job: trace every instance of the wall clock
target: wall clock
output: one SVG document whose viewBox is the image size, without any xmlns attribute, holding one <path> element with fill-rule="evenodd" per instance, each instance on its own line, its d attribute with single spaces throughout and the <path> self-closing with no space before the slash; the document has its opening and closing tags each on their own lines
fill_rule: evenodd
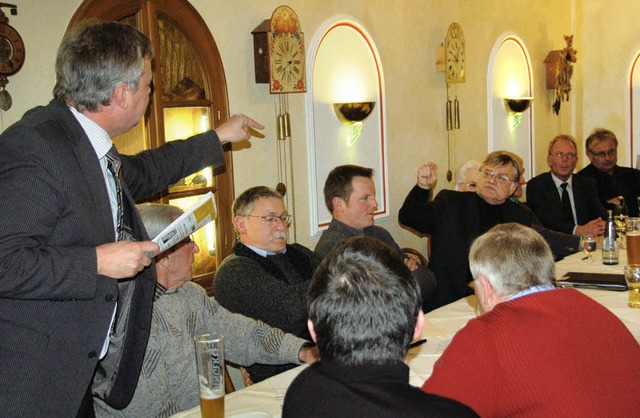
<svg viewBox="0 0 640 418">
<path fill-rule="evenodd" d="M 23 66 L 25 59 L 25 48 L 23 40 L 17 30 L 8 24 L 9 20 L 4 13 L 0 10 L 0 109 L 5 110 L 9 110 L 12 105 L 12 99 L 10 94 L 5 88 L 9 82 L 7 77 L 16 74 Z M 0 7 L 11 7 L 11 15 L 17 15 L 17 6 L 0 3 Z"/>
<path fill-rule="evenodd" d="M 287 6 L 280 6 L 273 12 L 270 23 L 271 29 L 268 38 L 269 64 L 270 74 L 270 93 L 297 93 L 306 91 L 305 58 L 304 38 L 298 18 L 294 11 Z"/>
<path fill-rule="evenodd" d="M 457 22 L 453 22 L 449 26 L 445 40 L 445 78 L 447 83 L 464 83 L 466 80 L 466 57 L 465 40 L 461 26 Z"/>
</svg>

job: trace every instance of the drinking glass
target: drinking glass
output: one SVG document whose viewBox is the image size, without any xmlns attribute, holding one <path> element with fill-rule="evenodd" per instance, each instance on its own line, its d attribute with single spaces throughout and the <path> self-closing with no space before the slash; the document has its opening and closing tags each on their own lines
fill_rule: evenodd
<svg viewBox="0 0 640 418">
<path fill-rule="evenodd" d="M 586 255 L 586 263 L 592 263 L 592 255 L 595 251 L 597 247 L 597 242 L 594 237 L 589 235 L 581 236 L 580 244 L 583 250 Z"/>
<path fill-rule="evenodd" d="M 627 260 L 627 264 L 640 264 L 640 217 L 628 217 L 626 220 L 626 238 Z"/>
<path fill-rule="evenodd" d="M 631 265 L 626 265 L 624 269 L 624 274 L 628 289 L 628 306 L 632 308 L 640 308 L 640 264 L 633 264 Z"/>
<path fill-rule="evenodd" d="M 224 418 L 224 403 L 225 387 L 224 338 L 220 335 L 203 334 L 194 336 L 196 354 L 198 386 L 200 396 L 201 414 L 202 418 Z"/>
</svg>

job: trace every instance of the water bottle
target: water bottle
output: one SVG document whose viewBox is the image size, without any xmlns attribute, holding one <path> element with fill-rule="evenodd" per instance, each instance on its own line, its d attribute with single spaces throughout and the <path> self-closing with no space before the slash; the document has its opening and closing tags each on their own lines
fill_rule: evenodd
<svg viewBox="0 0 640 418">
<path fill-rule="evenodd" d="M 618 242 L 616 239 L 616 226 L 613 217 L 613 210 L 607 210 L 608 220 L 607 218 L 606 227 L 604 233 L 604 238 L 602 248 L 602 260 L 603 264 L 609 265 L 613 265 L 618 264 L 619 254 L 618 246 Z"/>
</svg>

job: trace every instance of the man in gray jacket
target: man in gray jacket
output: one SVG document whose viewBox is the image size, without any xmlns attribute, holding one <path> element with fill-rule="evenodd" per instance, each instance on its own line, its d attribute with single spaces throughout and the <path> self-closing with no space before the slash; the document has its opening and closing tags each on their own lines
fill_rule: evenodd
<svg viewBox="0 0 640 418">
<path fill-rule="evenodd" d="M 324 190 L 325 203 L 328 209 L 332 214 L 332 220 L 327 230 L 324 231 L 314 251 L 324 258 L 337 243 L 348 237 L 359 236 L 366 236 L 378 239 L 393 248 L 402 258 L 421 288 L 422 304 L 423 310 L 427 311 L 433 309 L 431 302 L 437 286 L 434 274 L 429 268 L 418 264 L 404 253 L 388 231 L 382 227 L 374 225 L 374 217 L 378 204 L 375 196 L 376 192 L 373 180 L 373 169 L 354 165 L 343 165 L 335 168 L 330 172 L 325 183 Z"/>
</svg>

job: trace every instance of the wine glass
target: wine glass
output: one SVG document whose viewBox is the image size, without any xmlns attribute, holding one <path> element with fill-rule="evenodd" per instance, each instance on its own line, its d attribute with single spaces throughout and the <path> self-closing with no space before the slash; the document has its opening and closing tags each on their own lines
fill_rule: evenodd
<svg viewBox="0 0 640 418">
<path fill-rule="evenodd" d="M 580 239 L 581 246 L 583 250 L 586 255 L 586 262 L 591 264 L 592 260 L 592 255 L 595 251 L 597 247 L 597 243 L 594 237 L 589 235 L 584 235 L 586 236 L 581 236 L 581 241 Z"/>
</svg>

